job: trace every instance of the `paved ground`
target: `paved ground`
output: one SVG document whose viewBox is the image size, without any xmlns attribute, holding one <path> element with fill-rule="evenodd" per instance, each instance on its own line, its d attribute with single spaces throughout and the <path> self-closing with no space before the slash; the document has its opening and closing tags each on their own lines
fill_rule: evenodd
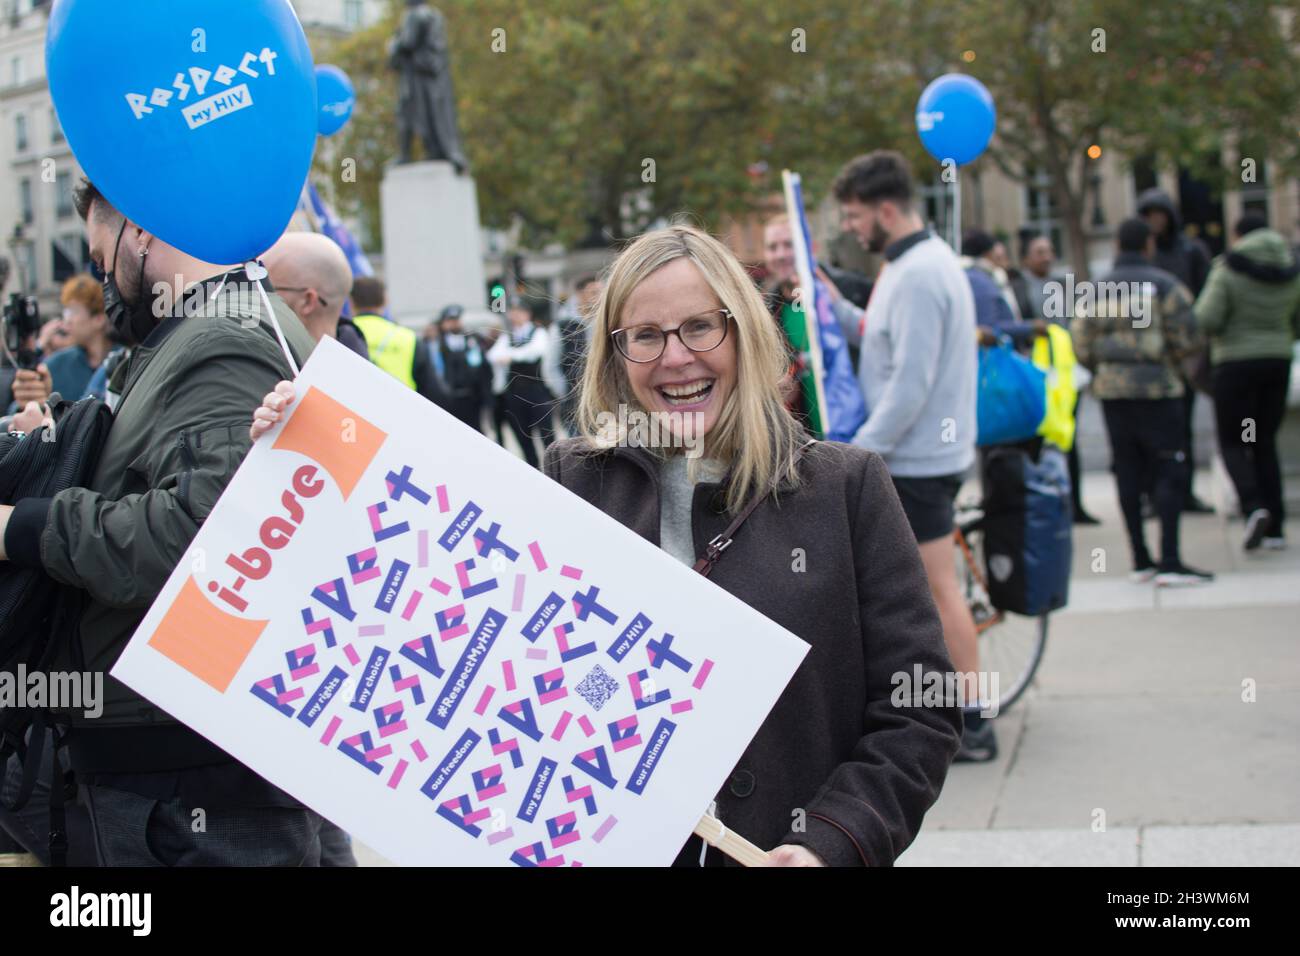
<svg viewBox="0 0 1300 956">
<path fill-rule="evenodd" d="M 1240 521 L 1190 515 L 1183 519 L 1184 560 L 1219 573 L 1218 581 L 1206 587 L 1173 591 L 1128 583 L 1130 565 L 1111 477 L 1102 472 L 1085 475 L 1085 506 L 1104 521 L 1102 527 L 1077 529 L 1070 607 L 1053 618 L 1047 652 L 1035 686 L 1017 706 L 997 720 L 1000 756 L 988 765 L 956 765 L 917 842 L 900 858 L 900 865 L 1295 865 L 1300 862 L 1300 607 L 1300 548 L 1248 557 L 1239 549 Z M 1197 490 L 1208 499 L 1217 495 L 1210 472 L 1200 472 Z M 1246 682 L 1253 682 L 1255 701 L 1242 700 Z M 1104 571 L 1093 570 L 1098 554 L 1105 558 Z"/>
</svg>

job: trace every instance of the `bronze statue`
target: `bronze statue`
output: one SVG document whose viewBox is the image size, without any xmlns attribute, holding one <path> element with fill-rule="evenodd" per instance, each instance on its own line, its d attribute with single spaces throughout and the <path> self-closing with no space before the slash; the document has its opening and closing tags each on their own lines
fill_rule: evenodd
<svg viewBox="0 0 1300 956">
<path fill-rule="evenodd" d="M 468 165 L 459 136 L 444 15 L 421 0 L 407 0 L 408 10 L 397 35 L 390 43 L 390 65 L 399 75 L 398 129 L 401 152 L 398 163 L 411 163 L 413 138 L 418 134 L 424 146 L 426 159 L 451 161 L 458 174 L 466 173 Z"/>
</svg>

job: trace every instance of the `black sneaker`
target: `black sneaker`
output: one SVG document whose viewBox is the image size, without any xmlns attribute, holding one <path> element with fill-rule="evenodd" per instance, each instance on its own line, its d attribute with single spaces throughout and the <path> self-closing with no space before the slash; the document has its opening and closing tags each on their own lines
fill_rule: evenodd
<svg viewBox="0 0 1300 956">
<path fill-rule="evenodd" d="M 1250 551 L 1257 549 L 1265 539 L 1272 516 L 1268 510 L 1263 508 L 1257 508 L 1250 513 L 1245 522 L 1245 533 L 1243 541 L 1243 550 Z"/>
<path fill-rule="evenodd" d="M 1189 494 L 1186 498 L 1182 509 L 1183 513 L 1210 515 L 1215 513 L 1215 509 L 1210 505 L 1203 501 L 1193 494 Z"/>
<path fill-rule="evenodd" d="M 1093 516 L 1081 510 L 1074 512 L 1073 520 L 1073 524 L 1077 525 L 1092 526 L 1096 526 L 1101 524 L 1100 520 Z"/>
<path fill-rule="evenodd" d="M 965 726 L 960 747 L 953 762 L 990 762 L 996 758 L 998 751 L 996 737 L 991 719 L 980 719 L 973 723 L 968 721 Z"/>
<path fill-rule="evenodd" d="M 1209 583 L 1214 580 L 1214 574 L 1192 568 L 1182 563 L 1167 565 L 1162 564 L 1155 577 L 1157 587 L 1180 587 L 1195 586 Z"/>
</svg>

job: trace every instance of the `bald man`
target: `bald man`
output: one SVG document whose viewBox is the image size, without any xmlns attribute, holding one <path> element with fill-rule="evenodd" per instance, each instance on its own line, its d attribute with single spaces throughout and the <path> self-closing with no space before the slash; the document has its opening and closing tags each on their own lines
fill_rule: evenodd
<svg viewBox="0 0 1300 956">
<path fill-rule="evenodd" d="M 288 232 L 262 258 L 276 291 L 292 309 L 316 342 L 327 336 L 334 338 L 363 357 L 370 358 L 363 335 L 349 320 L 340 317 L 353 283 L 352 269 L 343 251 L 332 239 L 320 234 L 305 232 Z"/>
</svg>

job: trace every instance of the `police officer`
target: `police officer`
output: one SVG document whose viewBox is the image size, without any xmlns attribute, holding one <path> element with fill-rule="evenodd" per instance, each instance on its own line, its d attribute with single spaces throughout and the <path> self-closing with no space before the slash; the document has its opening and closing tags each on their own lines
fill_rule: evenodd
<svg viewBox="0 0 1300 956">
<path fill-rule="evenodd" d="M 383 315 L 386 305 L 386 291 L 383 281 L 373 277 L 359 277 L 354 280 L 351 295 L 353 322 L 365 338 L 371 361 L 399 381 L 441 407 L 447 407 L 446 393 L 439 382 L 428 352 L 414 331 L 399 325 Z"/>
</svg>

